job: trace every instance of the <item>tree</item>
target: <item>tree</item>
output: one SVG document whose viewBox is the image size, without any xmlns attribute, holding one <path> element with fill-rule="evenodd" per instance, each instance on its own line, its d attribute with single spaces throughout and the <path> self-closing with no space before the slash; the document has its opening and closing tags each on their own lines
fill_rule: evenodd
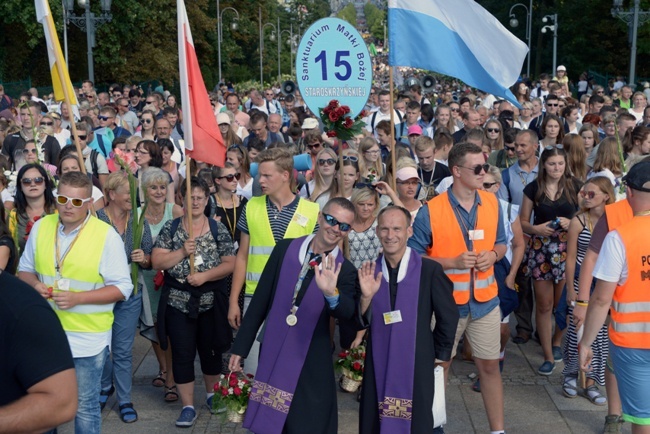
<svg viewBox="0 0 650 434">
<path fill-rule="evenodd" d="M 356 10 L 353 3 L 348 3 L 337 15 L 337 17 L 348 22 L 352 25 L 356 27 L 357 23 L 357 15 Z"/>
</svg>

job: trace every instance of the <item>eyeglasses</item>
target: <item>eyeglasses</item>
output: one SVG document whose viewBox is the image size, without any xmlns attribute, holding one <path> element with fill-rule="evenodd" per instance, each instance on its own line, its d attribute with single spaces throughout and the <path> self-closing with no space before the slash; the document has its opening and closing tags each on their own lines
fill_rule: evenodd
<svg viewBox="0 0 650 434">
<path fill-rule="evenodd" d="M 457 108 L 451 108 L 450 110 L 453 112 L 457 112 L 461 109 Z"/>
<path fill-rule="evenodd" d="M 218 177 L 217 179 L 224 179 L 228 182 L 231 182 L 236 179 L 236 180 L 240 180 L 241 176 L 241 174 L 239 173 L 234 173 L 236 174 L 231 174 L 223 176 Z"/>
<path fill-rule="evenodd" d="M 411 180 L 401 181 L 398 180 L 396 183 L 400 185 L 415 186 L 419 185 L 420 184 L 420 180 L 418 179 L 409 179 Z"/>
<path fill-rule="evenodd" d="M 30 154 L 28 153 L 36 154 L 37 152 L 38 151 L 34 148 L 35 149 L 28 149 L 24 148 L 26 149 L 22 149 L 22 153 L 25 155 Z"/>
<path fill-rule="evenodd" d="M 338 225 L 340 230 L 344 232 L 348 232 L 351 228 L 351 224 L 338 221 L 337 219 L 332 216 L 328 214 L 323 214 L 323 216 L 327 224 L 331 226 L 336 226 Z"/>
<path fill-rule="evenodd" d="M 323 166 L 327 165 L 331 166 L 335 164 L 336 162 L 336 160 L 331 158 L 327 159 L 319 159 L 318 162 L 319 166 Z"/>
<path fill-rule="evenodd" d="M 556 103 L 556 104 L 547 103 L 546 105 L 549 107 L 557 107 L 560 105 Z"/>
<path fill-rule="evenodd" d="M 463 168 L 470 170 L 472 170 L 475 175 L 479 175 L 483 171 L 487 172 L 489 169 L 490 165 L 488 164 L 481 164 L 483 165 L 478 165 L 474 167 L 457 166 Z"/>
<path fill-rule="evenodd" d="M 145 103 L 148 104 L 153 104 L 156 102 L 152 100 L 146 100 Z"/>
<path fill-rule="evenodd" d="M 92 198 L 80 199 L 82 198 L 71 198 L 67 196 L 59 194 L 58 196 L 57 194 L 56 200 L 58 204 L 64 206 L 68 204 L 69 201 L 71 203 L 73 207 L 78 208 L 82 207 L 84 203 L 88 202 L 92 200 Z"/>
<path fill-rule="evenodd" d="M 345 155 L 341 158 L 345 161 L 358 162 L 358 157 L 351 155 Z"/>
<path fill-rule="evenodd" d="M 580 191 L 579 194 L 584 198 L 592 199 L 599 193 L 592 191 Z"/>
<path fill-rule="evenodd" d="M 373 155 L 377 155 L 381 152 L 378 150 L 369 150 L 364 152 L 367 154 Z"/>
<path fill-rule="evenodd" d="M 316 144 L 307 145 L 307 148 L 310 149 L 315 149 L 320 147 L 322 145 L 319 143 L 314 143 Z"/>
<path fill-rule="evenodd" d="M 45 180 L 44 177 L 37 177 L 33 178 L 23 178 L 20 182 L 24 185 L 33 185 L 31 184 L 39 185 L 43 184 Z"/>
<path fill-rule="evenodd" d="M 489 183 L 485 182 L 483 183 L 483 187 L 486 191 L 487 190 L 491 188 L 498 183 L 496 182 Z"/>
<path fill-rule="evenodd" d="M 544 149 L 547 150 L 551 150 L 555 148 L 558 149 L 563 149 L 563 145 L 562 144 L 558 144 L 556 145 L 550 145 L 545 147 Z"/>
<path fill-rule="evenodd" d="M 111 116 L 98 115 L 98 119 L 102 121 L 106 121 L 110 119 L 113 119 L 113 117 Z"/>
<path fill-rule="evenodd" d="M 500 131 L 500 129 L 498 128 L 487 128 L 486 131 L 490 133 L 499 133 Z"/>
<path fill-rule="evenodd" d="M 143 123 L 150 124 L 154 121 L 151 119 L 144 119 L 143 117 L 142 122 Z"/>
<path fill-rule="evenodd" d="M 128 108 L 129 107 L 128 103 L 127 105 L 121 105 L 121 107 Z"/>
<path fill-rule="evenodd" d="M 40 122 L 39 125 L 42 126 L 53 126 L 54 123 L 52 122 Z"/>
<path fill-rule="evenodd" d="M 508 152 L 515 152 L 515 147 L 505 146 L 504 144 L 504 149 Z"/>
</svg>

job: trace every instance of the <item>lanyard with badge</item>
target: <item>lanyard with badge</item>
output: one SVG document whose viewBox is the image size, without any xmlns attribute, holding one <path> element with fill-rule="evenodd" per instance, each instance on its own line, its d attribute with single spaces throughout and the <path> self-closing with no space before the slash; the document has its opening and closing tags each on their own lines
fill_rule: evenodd
<svg viewBox="0 0 650 434">
<path fill-rule="evenodd" d="M 87 220 L 81 227 L 62 257 L 60 251 L 59 228 L 56 229 L 55 242 L 55 273 L 56 271 L 53 290 L 68 291 L 70 286 L 70 279 L 62 279 L 61 271 L 65 260 L 79 238 L 87 222 Z"/>
<path fill-rule="evenodd" d="M 469 229 L 461 215 L 456 207 L 454 207 L 454 212 L 456 215 L 457 219 L 461 224 L 461 228 L 467 235 L 469 242 L 469 246 L 468 251 L 474 251 L 474 241 L 479 241 L 484 239 L 484 229 L 476 229 L 478 222 L 478 213 L 476 216 L 473 229 Z M 476 281 L 477 277 L 478 273 L 475 268 L 472 268 L 473 272 L 472 275 Z"/>
<path fill-rule="evenodd" d="M 289 315 L 286 318 L 286 323 L 291 327 L 295 326 L 298 322 L 297 315 L 296 316 L 299 307 L 296 303 L 297 296 L 301 288 L 306 275 L 311 267 L 314 267 L 319 265 L 321 261 L 321 255 L 318 254 L 311 258 L 313 252 L 310 247 L 303 261 L 298 280 L 295 286 L 292 300 L 292 304 Z"/>
</svg>

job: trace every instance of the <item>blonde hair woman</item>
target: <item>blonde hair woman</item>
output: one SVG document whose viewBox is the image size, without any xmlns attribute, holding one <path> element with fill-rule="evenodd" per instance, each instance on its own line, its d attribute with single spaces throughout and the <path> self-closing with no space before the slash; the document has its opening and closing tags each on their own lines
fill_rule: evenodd
<svg viewBox="0 0 650 434">
<path fill-rule="evenodd" d="M 338 192 L 338 183 L 336 179 L 336 175 L 338 167 L 338 158 L 334 150 L 330 148 L 324 148 L 317 154 L 316 161 L 317 165 L 314 169 L 314 177 L 310 182 L 304 185 L 300 192 L 301 196 L 319 204 L 321 208 L 326 204 L 330 197 L 336 196 Z"/>
</svg>

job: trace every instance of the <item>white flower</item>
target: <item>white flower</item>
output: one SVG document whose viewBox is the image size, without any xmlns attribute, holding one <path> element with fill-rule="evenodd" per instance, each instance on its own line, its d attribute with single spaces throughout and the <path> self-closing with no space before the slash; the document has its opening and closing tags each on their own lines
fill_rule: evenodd
<svg viewBox="0 0 650 434">
<path fill-rule="evenodd" d="M 234 391 L 232 387 L 231 386 L 228 390 L 228 394 L 231 395 L 235 392 Z"/>
</svg>

